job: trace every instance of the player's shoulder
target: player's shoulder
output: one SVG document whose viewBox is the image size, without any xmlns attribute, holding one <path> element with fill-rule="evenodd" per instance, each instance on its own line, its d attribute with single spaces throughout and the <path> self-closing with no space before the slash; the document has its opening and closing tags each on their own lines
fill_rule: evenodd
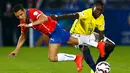
<svg viewBox="0 0 130 73">
<path fill-rule="evenodd" d="M 38 9 L 34 8 L 29 8 L 28 10 L 29 14 L 35 16 L 39 14 L 40 14 L 44 13 Z"/>
<path fill-rule="evenodd" d="M 88 8 L 84 10 L 81 12 L 88 15 L 90 15 L 92 14 L 92 8 Z"/>
<path fill-rule="evenodd" d="M 104 19 L 104 15 L 102 14 L 101 13 L 100 18 Z"/>
<path fill-rule="evenodd" d="M 92 8 L 88 8 L 84 10 L 82 11 L 84 12 L 92 12 Z"/>
<path fill-rule="evenodd" d="M 86 8 L 88 9 L 84 9 L 87 11 L 92 11 L 92 8 Z"/>
</svg>

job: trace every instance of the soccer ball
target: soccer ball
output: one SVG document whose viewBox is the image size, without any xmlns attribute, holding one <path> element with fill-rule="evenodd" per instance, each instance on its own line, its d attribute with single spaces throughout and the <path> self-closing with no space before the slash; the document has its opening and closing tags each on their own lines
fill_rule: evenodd
<svg viewBox="0 0 130 73">
<path fill-rule="evenodd" d="M 105 61 L 103 61 L 99 62 L 96 66 L 96 72 L 94 73 L 110 73 L 111 67 L 110 69 L 110 64 L 109 63 Z"/>
</svg>

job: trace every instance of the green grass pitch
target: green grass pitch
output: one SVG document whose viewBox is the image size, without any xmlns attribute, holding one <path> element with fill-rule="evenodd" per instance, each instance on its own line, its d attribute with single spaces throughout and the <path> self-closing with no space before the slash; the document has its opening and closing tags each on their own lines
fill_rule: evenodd
<svg viewBox="0 0 130 73">
<path fill-rule="evenodd" d="M 8 55 L 15 47 L 1 47 L 0 50 L 0 73 L 78 73 L 76 69 L 76 66 L 74 62 L 73 61 L 65 62 L 50 62 L 47 57 L 47 51 L 48 51 L 47 47 L 41 47 L 33 48 L 25 47 L 21 48 L 18 54 L 18 55 L 11 59 L 7 59 Z M 107 62 L 109 62 L 111 66 L 111 73 L 130 73 L 130 46 L 117 46 L 114 51 L 107 60 Z M 60 47 L 59 52 L 63 52 L 73 54 L 77 54 L 81 53 L 81 52 L 73 47 Z M 83 65 L 84 63 L 83 70 L 79 73 L 90 73 L 90 69 L 84 60 Z M 98 57 L 98 50 L 95 48 L 90 48 L 95 61 Z"/>
</svg>

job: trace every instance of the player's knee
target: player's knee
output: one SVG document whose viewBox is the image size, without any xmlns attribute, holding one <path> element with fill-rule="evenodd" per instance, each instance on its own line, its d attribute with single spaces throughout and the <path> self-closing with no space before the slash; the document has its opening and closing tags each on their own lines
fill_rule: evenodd
<svg viewBox="0 0 130 73">
<path fill-rule="evenodd" d="M 77 43 L 78 39 L 71 36 L 68 42 L 66 43 L 74 45 L 78 45 L 78 41 Z"/>
<path fill-rule="evenodd" d="M 48 57 L 49 61 L 54 62 L 58 61 L 57 60 L 55 57 L 51 56 Z"/>
<path fill-rule="evenodd" d="M 106 45 L 106 49 L 110 52 L 114 52 L 113 51 L 115 47 L 115 44 L 111 42 Z"/>
<path fill-rule="evenodd" d="M 112 46 L 110 47 L 114 49 L 116 45 L 112 43 L 110 46 Z"/>
<path fill-rule="evenodd" d="M 90 52 L 89 48 L 88 47 L 88 46 L 83 45 L 79 45 L 80 50 L 82 51 L 86 51 Z"/>
</svg>

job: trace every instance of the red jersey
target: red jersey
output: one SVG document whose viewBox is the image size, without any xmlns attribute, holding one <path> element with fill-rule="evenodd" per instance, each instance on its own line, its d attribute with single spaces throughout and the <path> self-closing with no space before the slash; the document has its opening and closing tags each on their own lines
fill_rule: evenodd
<svg viewBox="0 0 130 73">
<path fill-rule="evenodd" d="M 48 21 L 44 23 L 33 26 L 33 29 L 40 31 L 40 32 L 48 35 L 52 33 L 54 30 L 56 26 L 57 22 L 56 21 L 51 19 L 52 18 L 48 16 Z M 45 14 L 43 12 L 37 9 L 33 8 L 29 9 L 26 11 L 27 18 L 29 19 L 29 23 L 33 22 L 37 20 L 41 14 Z M 21 32 L 26 32 L 27 30 L 27 28 L 21 28 Z M 20 24 L 24 24 L 26 22 L 20 21 Z"/>
</svg>

